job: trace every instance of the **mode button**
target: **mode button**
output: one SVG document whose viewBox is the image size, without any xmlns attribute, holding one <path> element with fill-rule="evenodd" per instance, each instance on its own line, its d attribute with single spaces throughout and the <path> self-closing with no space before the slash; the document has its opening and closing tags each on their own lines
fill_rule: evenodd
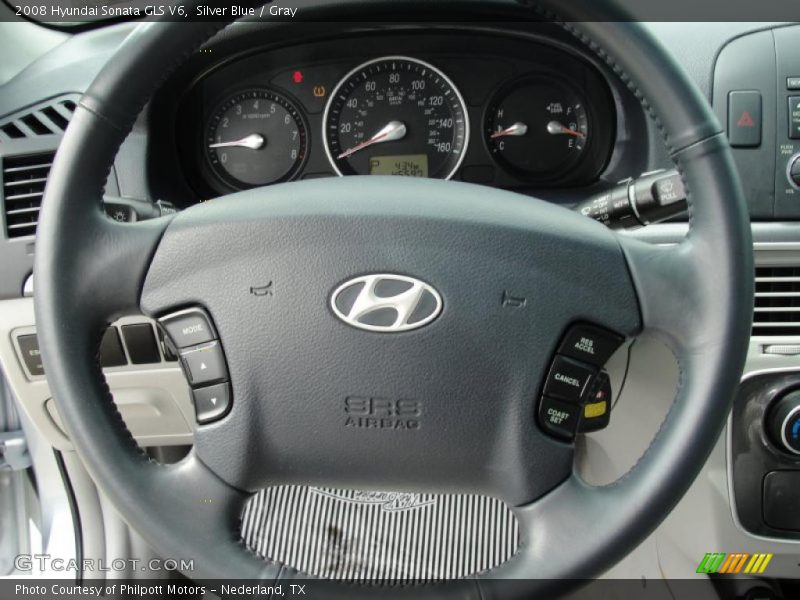
<svg viewBox="0 0 800 600">
<path fill-rule="evenodd" d="M 203 310 L 192 308 L 167 315 L 158 320 L 160 324 L 165 330 L 167 334 L 177 348 L 185 348 L 205 343 L 214 340 L 216 336 L 210 320 Z"/>
</svg>

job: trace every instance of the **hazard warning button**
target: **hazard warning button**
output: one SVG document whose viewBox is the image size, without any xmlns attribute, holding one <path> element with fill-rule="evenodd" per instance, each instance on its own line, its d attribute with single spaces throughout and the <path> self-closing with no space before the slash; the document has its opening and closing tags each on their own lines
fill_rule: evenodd
<svg viewBox="0 0 800 600">
<path fill-rule="evenodd" d="M 728 98 L 728 135 L 731 146 L 736 147 L 758 147 L 761 142 L 762 116 L 762 99 L 759 91 L 730 91 Z"/>
</svg>

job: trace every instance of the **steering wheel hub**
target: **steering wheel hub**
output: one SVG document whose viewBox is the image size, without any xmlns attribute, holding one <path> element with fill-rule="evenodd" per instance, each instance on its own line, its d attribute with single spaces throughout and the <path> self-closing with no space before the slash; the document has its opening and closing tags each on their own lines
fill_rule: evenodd
<svg viewBox="0 0 800 600">
<path fill-rule="evenodd" d="M 536 424 L 535 408 L 556 347 L 566 328 L 576 320 L 592 321 L 631 336 L 641 326 L 636 296 L 621 248 L 611 231 L 578 215 L 512 194 L 451 182 L 369 177 L 303 182 L 243 192 L 182 212 L 168 227 L 153 258 L 142 292 L 142 308 L 154 317 L 189 305 L 205 307 L 213 320 L 229 363 L 234 407 L 221 423 L 197 429 L 195 451 L 231 485 L 253 491 L 271 483 L 305 483 L 381 489 L 438 491 L 441 487 L 494 494 L 517 506 L 538 497 L 565 479 L 571 470 L 572 447 L 542 434 Z M 373 288 L 376 284 L 411 284 L 408 317 L 428 293 L 431 297 L 425 326 L 386 335 L 382 328 L 395 331 L 396 315 L 387 325 L 346 322 L 344 310 L 370 316 L 370 306 L 384 307 Z M 239 440 L 248 453 L 219 452 L 232 439 Z M 389 286 L 376 292 L 397 298 L 410 291 Z M 258 296 L 251 291 L 267 284 L 272 293 Z M 361 288 L 367 282 L 373 289 L 366 300 Z M 374 273 L 404 273 L 375 279 Z"/>
</svg>

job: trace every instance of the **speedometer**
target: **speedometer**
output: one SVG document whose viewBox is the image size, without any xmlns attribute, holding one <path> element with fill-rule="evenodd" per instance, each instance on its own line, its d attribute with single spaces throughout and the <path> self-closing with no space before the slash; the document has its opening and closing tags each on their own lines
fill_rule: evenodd
<svg viewBox="0 0 800 600">
<path fill-rule="evenodd" d="M 327 155 L 334 170 L 340 175 L 398 175 L 450 179 L 463 161 L 469 136 L 469 123 L 463 98 L 451 80 L 438 69 L 423 61 L 402 56 L 390 56 L 376 59 L 360 65 L 347 74 L 336 86 L 327 104 L 323 121 L 323 134 Z"/>
</svg>

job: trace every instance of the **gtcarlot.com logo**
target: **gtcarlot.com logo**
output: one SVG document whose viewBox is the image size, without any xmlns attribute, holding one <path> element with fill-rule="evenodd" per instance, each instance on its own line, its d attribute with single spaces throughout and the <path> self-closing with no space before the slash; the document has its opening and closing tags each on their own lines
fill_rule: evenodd
<svg viewBox="0 0 800 600">
<path fill-rule="evenodd" d="M 15 557 L 14 565 L 18 571 L 27 572 L 33 571 L 46 572 L 119 572 L 142 571 L 194 571 L 194 559 L 171 559 L 173 558 L 143 560 L 128 558 L 124 559 L 120 558 L 110 560 L 100 559 L 85 559 L 79 560 L 54 557 L 49 554 L 22 554 Z"/>
<path fill-rule="evenodd" d="M 753 554 L 745 553 L 707 553 L 699 565 L 696 571 L 698 573 L 711 574 L 763 574 L 773 557 L 773 553 L 757 553 Z"/>
</svg>

